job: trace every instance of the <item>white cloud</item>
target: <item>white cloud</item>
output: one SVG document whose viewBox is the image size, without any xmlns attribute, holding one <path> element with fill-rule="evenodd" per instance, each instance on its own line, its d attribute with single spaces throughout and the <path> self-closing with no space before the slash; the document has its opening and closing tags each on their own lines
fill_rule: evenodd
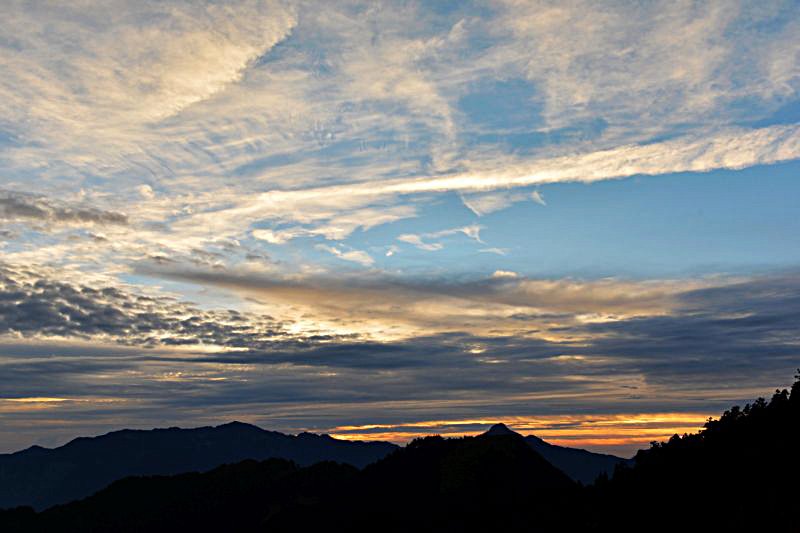
<svg viewBox="0 0 800 533">
<path fill-rule="evenodd" d="M 539 204 L 543 206 L 547 205 L 544 199 L 543 195 L 544 194 L 539 191 L 533 191 L 531 194 L 531 198 L 534 202 Z"/>
<path fill-rule="evenodd" d="M 468 237 L 480 243 L 484 243 L 483 242 L 480 236 L 480 231 L 484 228 L 479 225 L 469 225 L 453 230 L 449 230 L 444 232 L 440 232 L 433 234 L 436 236 L 450 235 L 453 231 L 462 233 Z"/>
<path fill-rule="evenodd" d="M 507 255 L 507 254 L 509 250 L 505 248 L 502 248 L 493 247 L 489 248 L 485 248 L 477 250 L 481 253 L 489 253 L 503 256 Z"/>
<path fill-rule="evenodd" d="M 137 187 L 137 191 L 143 198 L 147 200 L 151 200 L 155 197 L 155 193 L 151 186 L 147 184 L 143 184 Z"/>
<path fill-rule="evenodd" d="M 471 239 L 483 244 L 483 242 L 480 237 L 481 225 L 469 225 L 461 227 L 443 230 L 439 231 L 420 235 L 414 234 L 402 234 L 396 239 L 411 244 L 420 249 L 428 251 L 437 251 L 443 249 L 445 245 L 440 242 L 425 242 L 431 239 L 437 239 L 461 233 Z"/>
<path fill-rule="evenodd" d="M 405 218 L 416 216 L 416 209 L 412 206 L 397 206 L 380 209 L 372 208 L 358 209 L 340 214 L 333 210 L 328 211 L 330 218 L 313 227 L 292 227 L 281 230 L 257 229 L 252 232 L 253 237 L 274 244 L 284 244 L 293 239 L 304 236 L 306 237 L 321 236 L 329 240 L 341 240 L 345 239 L 358 229 L 367 230 L 376 226 L 393 222 Z M 299 218 L 304 221 L 313 221 L 313 217 L 309 217 L 306 213 Z"/>
<path fill-rule="evenodd" d="M 368 253 L 358 250 L 342 250 L 336 247 L 321 244 L 316 246 L 317 249 L 330 253 L 343 260 L 357 263 L 363 266 L 368 267 L 373 265 L 375 261 Z"/>
<path fill-rule="evenodd" d="M 465 206 L 479 216 L 483 216 L 490 213 L 502 210 L 515 203 L 523 201 L 527 198 L 525 194 L 517 192 L 501 191 L 491 193 L 462 195 L 461 199 Z"/>
<path fill-rule="evenodd" d="M 398 240 L 412 245 L 420 249 L 428 251 L 437 251 L 443 249 L 444 245 L 440 243 L 427 243 L 422 240 L 422 236 L 414 234 L 403 234 L 397 237 Z"/>
<path fill-rule="evenodd" d="M 254 238 L 265 241 L 271 244 L 283 244 L 296 237 L 300 234 L 291 230 L 281 231 L 275 231 L 267 229 L 257 229 L 252 232 Z"/>
</svg>

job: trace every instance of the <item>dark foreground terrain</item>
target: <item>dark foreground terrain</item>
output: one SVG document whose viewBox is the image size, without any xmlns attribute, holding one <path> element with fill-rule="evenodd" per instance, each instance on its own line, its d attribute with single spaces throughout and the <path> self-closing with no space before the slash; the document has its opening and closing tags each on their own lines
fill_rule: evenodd
<svg viewBox="0 0 800 533">
<path fill-rule="evenodd" d="M 770 400 L 759 399 L 743 408 L 733 407 L 697 434 L 678 436 L 640 452 L 630 466 L 621 463 L 612 476 L 602 476 L 593 486 L 583 487 L 548 461 L 522 437 L 501 427 L 480 436 L 457 439 L 433 437 L 417 440 L 362 469 L 328 461 L 304 467 L 287 460 L 246 461 L 216 468 L 204 473 L 126 478 L 83 500 L 37 512 L 27 506 L 0 512 L 0 532 L 35 532 L 290 531 L 800 531 L 800 379 L 789 390 L 777 391 Z"/>
</svg>

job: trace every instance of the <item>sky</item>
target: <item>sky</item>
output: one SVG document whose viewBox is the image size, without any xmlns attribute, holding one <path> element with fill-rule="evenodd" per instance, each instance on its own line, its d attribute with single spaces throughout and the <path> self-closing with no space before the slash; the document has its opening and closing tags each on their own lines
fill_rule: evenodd
<svg viewBox="0 0 800 533">
<path fill-rule="evenodd" d="M 0 7 L 0 453 L 123 428 L 190 427 L 240 420 L 276 430 L 325 432 L 340 438 L 406 441 L 421 434 L 471 435 L 498 421 L 555 443 L 626 455 L 672 434 L 696 431 L 708 417 L 790 384 L 800 360 L 800 7 L 798 1 L 722 2 L 440 1 L 77 1 L 5 0 Z"/>
</svg>

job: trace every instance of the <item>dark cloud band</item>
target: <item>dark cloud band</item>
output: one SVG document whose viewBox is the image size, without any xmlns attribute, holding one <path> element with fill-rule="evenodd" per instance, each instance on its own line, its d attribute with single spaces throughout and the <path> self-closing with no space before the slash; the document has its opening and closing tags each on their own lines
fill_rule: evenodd
<svg viewBox="0 0 800 533">
<path fill-rule="evenodd" d="M 128 218 L 125 214 L 113 211 L 109 211 L 86 205 L 72 205 L 43 196 L 0 190 L 0 220 L 36 222 L 50 224 L 85 225 L 128 225 Z"/>
</svg>

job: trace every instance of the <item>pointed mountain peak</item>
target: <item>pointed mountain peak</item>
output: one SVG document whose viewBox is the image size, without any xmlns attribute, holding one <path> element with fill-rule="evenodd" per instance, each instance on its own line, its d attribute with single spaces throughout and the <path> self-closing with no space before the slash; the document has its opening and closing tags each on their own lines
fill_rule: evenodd
<svg viewBox="0 0 800 533">
<path fill-rule="evenodd" d="M 517 433 L 510 429 L 503 423 L 499 423 L 492 426 L 488 431 L 483 434 L 489 436 L 510 435 L 518 435 Z"/>
</svg>

